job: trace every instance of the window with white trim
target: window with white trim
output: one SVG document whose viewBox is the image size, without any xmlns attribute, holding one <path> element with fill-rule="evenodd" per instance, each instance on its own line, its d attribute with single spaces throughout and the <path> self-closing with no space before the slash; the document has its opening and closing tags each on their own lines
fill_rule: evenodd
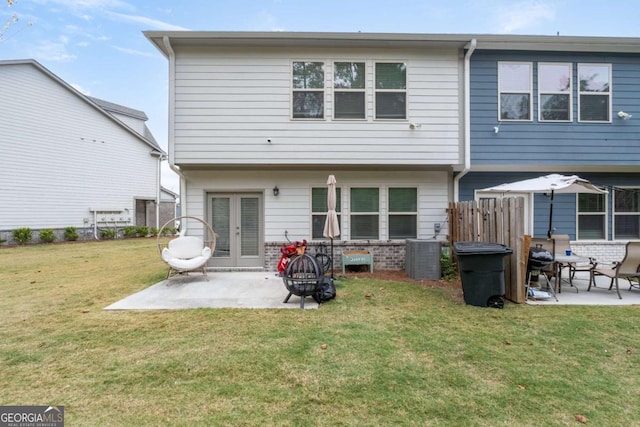
<svg viewBox="0 0 640 427">
<path fill-rule="evenodd" d="M 610 64 L 578 64 L 578 121 L 583 122 L 611 122 L 611 71 L 612 69 Z"/>
<path fill-rule="evenodd" d="M 323 233 L 328 209 L 327 205 L 328 189 L 327 187 L 319 187 L 315 188 L 312 188 L 312 239 L 317 240 L 324 239 Z M 336 187 L 336 211 L 339 224 L 342 224 L 341 213 L 341 191 L 340 187 Z"/>
<path fill-rule="evenodd" d="M 514 62 L 498 62 L 498 69 L 499 115 L 499 121 L 532 121 L 532 63 Z"/>
<path fill-rule="evenodd" d="M 606 194 L 595 194 L 583 193 L 577 195 L 578 202 L 577 223 L 577 240 L 597 239 L 600 240 L 606 237 Z"/>
<path fill-rule="evenodd" d="M 635 240 L 640 239 L 640 188 L 626 188 L 624 189 L 615 189 L 614 193 L 614 214 L 613 218 L 614 224 L 614 239 L 627 240 Z"/>
<path fill-rule="evenodd" d="M 350 188 L 350 238 L 353 240 L 379 240 L 379 188 Z"/>
<path fill-rule="evenodd" d="M 323 62 L 311 62 L 295 61 L 292 65 L 292 88 L 293 92 L 292 109 L 292 117 L 295 119 L 324 119 L 324 87 L 325 79 Z"/>
<path fill-rule="evenodd" d="M 417 220 L 418 216 L 417 195 L 417 188 L 388 188 L 388 227 L 389 239 L 413 239 L 417 238 Z"/>
<path fill-rule="evenodd" d="M 568 63 L 538 63 L 538 120 L 541 122 L 564 122 L 572 120 L 572 64 Z"/>
<path fill-rule="evenodd" d="M 366 119 L 366 95 L 365 91 L 366 71 L 366 67 L 365 62 L 334 62 L 333 82 L 334 94 L 334 118 L 339 119 Z"/>
<path fill-rule="evenodd" d="M 380 62 L 375 64 L 375 119 L 406 119 L 407 97 L 407 83 L 406 76 L 407 68 L 406 63 L 386 63 Z"/>
</svg>

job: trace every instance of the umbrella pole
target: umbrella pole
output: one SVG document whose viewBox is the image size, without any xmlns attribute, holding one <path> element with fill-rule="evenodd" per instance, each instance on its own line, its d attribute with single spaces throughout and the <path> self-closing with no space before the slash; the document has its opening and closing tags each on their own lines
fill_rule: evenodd
<svg viewBox="0 0 640 427">
<path fill-rule="evenodd" d="M 554 190 L 551 191 L 550 206 L 549 222 L 548 233 L 548 238 L 551 238 L 552 234 L 552 224 L 553 212 L 554 194 Z"/>
<path fill-rule="evenodd" d="M 334 280 L 335 280 L 334 273 L 334 255 L 333 238 L 331 238 L 331 279 Z"/>
</svg>

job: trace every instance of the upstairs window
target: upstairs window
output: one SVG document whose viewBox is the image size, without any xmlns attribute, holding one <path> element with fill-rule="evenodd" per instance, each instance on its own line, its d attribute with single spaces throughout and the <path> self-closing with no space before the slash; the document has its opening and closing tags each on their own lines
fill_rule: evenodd
<svg viewBox="0 0 640 427">
<path fill-rule="evenodd" d="M 292 111 L 292 115 L 294 119 L 324 119 L 324 62 L 293 62 L 292 71 L 293 104 Z"/>
<path fill-rule="evenodd" d="M 635 240 L 640 239 L 640 188 L 630 188 L 628 189 L 616 189 L 614 193 L 614 239 L 631 240 Z"/>
<path fill-rule="evenodd" d="M 389 239 L 413 239 L 417 238 L 417 188 L 389 188 L 388 193 L 389 197 L 388 216 Z"/>
<path fill-rule="evenodd" d="M 515 120 L 529 121 L 532 120 L 532 63 L 504 62 L 498 62 L 498 81 L 500 121 Z"/>
<path fill-rule="evenodd" d="M 327 203 L 328 191 L 327 187 L 319 187 L 317 188 L 312 188 L 312 239 L 317 240 L 324 239 L 323 233 L 326 220 L 328 206 Z M 341 215 L 341 187 L 336 187 L 336 212 L 340 226 L 342 222 Z"/>
<path fill-rule="evenodd" d="M 581 240 L 590 239 L 596 239 L 600 240 L 605 239 L 606 203 L 606 199 L 604 194 L 591 194 L 585 193 L 583 194 L 578 194 L 578 222 L 577 239 Z"/>
<path fill-rule="evenodd" d="M 333 81 L 334 93 L 334 118 L 339 119 L 365 119 L 365 94 L 365 80 L 366 68 L 364 62 L 336 62 L 334 65 L 334 77 Z"/>
<path fill-rule="evenodd" d="M 375 63 L 375 119 L 406 119 L 407 90 L 406 75 L 406 63 Z"/>
<path fill-rule="evenodd" d="M 379 188 L 352 188 L 350 191 L 350 230 L 351 239 L 356 240 L 379 240 Z"/>
<path fill-rule="evenodd" d="M 572 120 L 572 96 L 571 92 L 572 84 L 572 64 L 550 63 L 540 63 L 538 67 L 539 122 L 556 121 L 563 122 Z"/>
<path fill-rule="evenodd" d="M 582 122 L 611 122 L 611 64 L 578 64 L 579 93 L 578 102 L 579 115 L 578 120 Z"/>
</svg>

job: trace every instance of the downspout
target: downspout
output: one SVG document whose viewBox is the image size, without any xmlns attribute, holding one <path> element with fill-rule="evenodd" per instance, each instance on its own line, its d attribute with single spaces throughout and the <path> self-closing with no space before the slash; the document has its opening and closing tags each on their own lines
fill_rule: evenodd
<svg viewBox="0 0 640 427">
<path fill-rule="evenodd" d="M 169 62 L 169 68 L 168 73 L 169 77 L 168 114 L 168 164 L 171 170 L 175 172 L 180 177 L 180 195 L 181 215 L 187 215 L 186 180 L 184 175 L 179 167 L 175 163 L 175 148 L 174 144 L 175 132 L 175 105 L 174 101 L 175 97 L 175 53 L 172 47 L 168 36 L 163 36 L 163 43 L 166 50 Z M 180 221 L 180 235 L 186 235 L 188 221 Z"/>
<path fill-rule="evenodd" d="M 459 202 L 459 182 L 469 171 L 471 167 L 470 152 L 470 144 L 471 146 L 470 135 L 470 59 L 477 45 L 477 39 L 472 39 L 465 47 L 467 51 L 464 58 L 464 130 L 464 169 L 454 177 L 454 202 Z"/>
</svg>

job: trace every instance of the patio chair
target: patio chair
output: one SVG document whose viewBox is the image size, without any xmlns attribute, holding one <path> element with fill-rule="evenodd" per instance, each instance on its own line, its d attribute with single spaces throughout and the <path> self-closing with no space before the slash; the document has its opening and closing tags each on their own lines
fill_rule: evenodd
<svg viewBox="0 0 640 427">
<path fill-rule="evenodd" d="M 619 289 L 619 278 L 627 279 L 630 284 L 630 291 L 634 285 L 630 279 L 640 279 L 640 241 L 631 241 L 627 243 L 624 258 L 619 262 L 615 263 L 611 266 L 607 267 L 605 266 L 597 267 L 591 270 L 589 286 L 587 290 L 589 291 L 591 287 L 596 285 L 595 278 L 598 276 L 605 276 L 611 279 L 609 290 L 611 290 L 615 282 L 616 291 L 619 298 L 622 299 Z"/>
<path fill-rule="evenodd" d="M 173 219 L 164 224 L 158 233 L 157 240 L 158 248 L 161 258 L 169 267 L 167 274 L 166 280 L 177 274 L 187 274 L 194 271 L 201 271 L 206 281 L 208 278 L 206 266 L 215 249 L 216 239 L 214 231 L 206 222 L 199 218 L 188 216 L 181 216 Z M 183 222 L 188 219 L 197 220 L 203 224 L 211 239 L 205 243 L 201 238 L 194 236 L 188 236 L 180 235 L 164 244 L 161 240 L 164 235 L 164 230 L 179 219 Z"/>
<path fill-rule="evenodd" d="M 573 280 L 577 272 L 589 272 L 598 265 L 594 257 L 582 257 L 586 261 L 582 262 L 561 262 L 557 263 L 556 268 L 558 283 L 557 287 L 560 294 L 561 292 L 562 272 L 564 269 L 568 269 L 568 277 L 570 286 L 574 287 Z M 567 250 L 570 250 L 572 254 L 581 257 L 572 250 L 570 243 L 570 238 L 568 234 L 563 234 L 557 235 L 555 234 L 551 236 L 554 240 L 555 254 L 565 254 Z M 579 290 L 575 286 L 576 291 Z"/>
</svg>

